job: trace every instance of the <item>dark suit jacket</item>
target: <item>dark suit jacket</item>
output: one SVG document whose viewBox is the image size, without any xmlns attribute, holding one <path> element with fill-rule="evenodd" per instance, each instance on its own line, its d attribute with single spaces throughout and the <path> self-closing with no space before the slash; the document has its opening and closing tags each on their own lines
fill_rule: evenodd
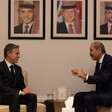
<svg viewBox="0 0 112 112">
<path fill-rule="evenodd" d="M 22 34 L 23 32 L 23 24 L 21 24 L 19 25 L 14 27 L 14 33 L 18 33 Z M 31 31 L 32 27 L 31 26 L 29 33 L 31 33 Z"/>
<path fill-rule="evenodd" d="M 104 105 L 112 105 L 112 57 L 109 55 L 105 54 L 101 67 L 100 71 L 98 73 L 96 69 L 94 75 L 95 76 L 89 76 L 87 81 L 86 82 L 90 84 L 96 84 L 96 94 L 97 92 L 100 96 L 101 94 L 102 99 L 104 103 Z M 97 67 L 96 68 L 97 70 Z"/>
<path fill-rule="evenodd" d="M 62 23 L 58 23 L 57 26 L 57 33 L 68 33 L 64 20 Z"/>
<path fill-rule="evenodd" d="M 100 25 L 100 34 L 108 34 L 108 27 L 107 22 L 106 24 Z"/>
<path fill-rule="evenodd" d="M 23 78 L 21 66 L 20 68 L 19 66 L 15 64 L 14 66 L 15 70 L 15 81 L 12 85 L 11 79 L 10 75 L 11 77 L 11 74 L 5 61 L 1 61 L 3 62 L 0 62 L 0 95 L 3 93 L 18 93 L 19 95 L 19 91 L 23 89 L 24 87 L 25 89 L 24 79 Z"/>
</svg>

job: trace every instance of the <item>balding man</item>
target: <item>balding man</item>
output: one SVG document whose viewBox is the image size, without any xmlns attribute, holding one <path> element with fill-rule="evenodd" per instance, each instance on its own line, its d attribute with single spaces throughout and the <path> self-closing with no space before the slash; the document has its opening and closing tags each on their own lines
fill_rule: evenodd
<svg viewBox="0 0 112 112">
<path fill-rule="evenodd" d="M 89 84 L 95 84 L 96 86 L 96 90 L 94 91 L 80 92 L 76 93 L 75 97 L 74 98 L 74 102 L 73 107 L 75 107 L 75 112 L 97 112 L 97 105 L 110 106 L 112 106 L 112 56 L 111 56 L 107 54 L 106 53 L 105 47 L 104 47 L 103 43 L 99 42 L 92 42 L 90 46 L 90 53 L 89 53 L 92 59 L 96 61 L 96 66 L 95 70 L 94 75 L 88 75 L 81 69 L 74 69 L 72 70 L 72 74 L 75 76 L 77 76 L 83 79 L 84 81 L 85 82 Z"/>
</svg>

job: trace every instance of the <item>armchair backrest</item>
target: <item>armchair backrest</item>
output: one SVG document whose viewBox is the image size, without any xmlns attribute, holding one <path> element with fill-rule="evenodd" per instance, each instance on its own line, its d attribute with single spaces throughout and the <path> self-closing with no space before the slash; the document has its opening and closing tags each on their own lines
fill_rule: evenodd
<svg viewBox="0 0 112 112">
<path fill-rule="evenodd" d="M 27 87 L 28 85 L 28 81 L 27 72 L 26 71 L 22 71 L 23 76 L 24 78 L 24 82 Z"/>
</svg>

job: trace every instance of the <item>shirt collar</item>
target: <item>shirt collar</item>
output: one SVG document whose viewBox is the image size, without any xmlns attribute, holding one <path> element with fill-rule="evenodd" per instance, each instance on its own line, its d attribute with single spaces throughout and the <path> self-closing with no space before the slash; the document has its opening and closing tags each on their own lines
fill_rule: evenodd
<svg viewBox="0 0 112 112">
<path fill-rule="evenodd" d="M 108 22 L 108 27 L 111 27 L 112 24 Z"/>
<path fill-rule="evenodd" d="M 68 24 L 72 24 L 72 26 L 74 22 L 71 23 L 67 22 L 66 20 L 65 23 L 68 27 L 70 25 Z"/>
<path fill-rule="evenodd" d="M 103 54 L 99 61 L 99 63 L 101 63 L 102 65 L 103 59 L 105 54 Z"/>
<path fill-rule="evenodd" d="M 33 22 L 32 22 L 28 24 L 23 23 L 23 27 L 26 27 L 24 26 L 28 25 L 30 29 L 31 25 L 32 27 Z"/>
<path fill-rule="evenodd" d="M 8 67 L 9 68 L 12 64 L 5 59 L 5 61 Z"/>
<path fill-rule="evenodd" d="M 110 32 L 112 24 L 108 22 L 108 34 Z"/>
</svg>

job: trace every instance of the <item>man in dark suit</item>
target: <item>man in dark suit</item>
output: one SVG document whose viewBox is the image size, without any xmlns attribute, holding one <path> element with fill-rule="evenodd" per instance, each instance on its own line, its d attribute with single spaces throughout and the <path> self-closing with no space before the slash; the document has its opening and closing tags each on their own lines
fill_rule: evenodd
<svg viewBox="0 0 112 112">
<path fill-rule="evenodd" d="M 20 55 L 19 46 L 14 44 L 7 44 L 4 49 L 4 58 L 6 59 L 1 62 L 0 63 L 0 104 L 7 105 L 9 105 L 9 108 L 10 112 L 20 112 L 20 104 L 26 104 L 27 106 L 27 112 L 38 112 L 36 111 L 37 105 L 37 98 L 36 94 L 32 93 L 31 92 L 29 88 L 25 86 L 21 67 L 14 63 L 17 63 L 19 58 L 20 58 Z"/>
<path fill-rule="evenodd" d="M 62 1 L 61 14 L 62 14 L 63 22 L 57 24 L 57 33 L 68 34 L 81 34 L 81 25 L 77 16 L 77 11 L 75 3 L 75 1 Z"/>
<path fill-rule="evenodd" d="M 107 23 L 100 25 L 100 34 L 112 34 L 112 3 L 108 5 L 106 5 L 105 10 L 105 15 Z"/>
<path fill-rule="evenodd" d="M 18 11 L 21 23 L 21 24 L 18 25 L 14 27 L 14 33 L 25 34 L 34 34 L 39 33 L 39 24 L 37 20 L 37 15 L 35 10 L 35 6 L 33 1 L 23 1 L 21 2 L 20 2 Z"/>
<path fill-rule="evenodd" d="M 81 69 L 74 69 L 72 70 L 72 74 L 75 76 L 77 76 L 83 79 L 84 81 L 85 82 L 89 84 L 94 84 L 96 85 L 96 89 L 95 91 L 85 92 L 79 92 L 75 95 L 74 100 L 73 108 L 74 106 L 75 108 L 75 112 L 97 112 L 97 105 L 110 106 L 112 105 L 112 57 L 106 53 L 104 45 L 100 42 L 92 42 L 90 48 L 90 55 L 93 60 L 97 61 L 96 63 L 96 67 L 94 75 L 88 75 Z"/>
</svg>

